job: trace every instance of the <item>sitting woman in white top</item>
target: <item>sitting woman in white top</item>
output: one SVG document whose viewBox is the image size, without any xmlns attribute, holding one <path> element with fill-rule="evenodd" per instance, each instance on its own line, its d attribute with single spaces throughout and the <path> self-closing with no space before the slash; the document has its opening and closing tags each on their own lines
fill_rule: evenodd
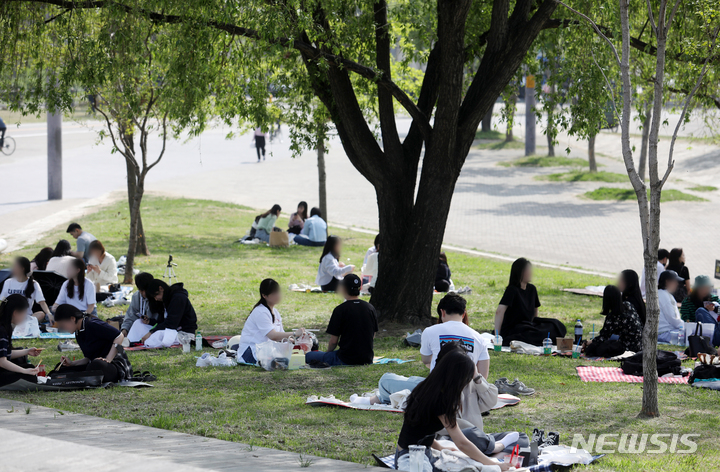
<svg viewBox="0 0 720 472">
<path fill-rule="evenodd" d="M 270 234 L 273 230 L 275 223 L 280 215 L 281 209 L 280 205 L 274 204 L 271 209 L 262 214 L 257 217 L 253 227 L 255 230 L 254 238 L 260 239 L 261 241 L 268 242 L 270 241 Z"/>
<path fill-rule="evenodd" d="M 60 290 L 59 294 L 53 307 L 54 312 L 59 305 L 68 304 L 74 306 L 83 313 L 95 316 L 97 316 L 96 303 L 95 288 L 92 282 L 86 279 L 85 275 L 86 271 L 86 265 L 82 259 L 74 258 L 68 269 L 68 280 L 64 282 Z"/>
<path fill-rule="evenodd" d="M 379 251 L 380 241 L 380 236 L 378 233 L 374 240 L 374 245 L 368 249 L 363 261 L 362 272 L 362 281 L 364 286 L 368 286 L 377 275 L 377 255 Z M 374 287 L 376 283 L 372 283 L 372 287 Z"/>
<path fill-rule="evenodd" d="M 292 336 L 300 336 L 305 330 L 299 329 L 293 333 L 284 331 L 281 315 L 275 307 L 280 303 L 282 297 L 280 286 L 275 280 L 267 278 L 260 283 L 260 299 L 254 306 L 243 327 L 237 351 L 239 358 L 250 364 L 256 364 L 256 345 L 271 340 L 279 342 Z"/>
<path fill-rule="evenodd" d="M 45 270 L 57 273 L 67 278 L 68 276 L 68 269 L 75 258 L 71 253 L 71 246 L 69 242 L 63 239 L 64 240 L 60 240 L 53 251 L 52 256 L 48 262 Z"/>
<path fill-rule="evenodd" d="M 677 306 L 676 300 L 673 294 L 677 291 L 679 284 L 684 283 L 684 279 L 679 276 L 674 270 L 665 270 L 660 276 L 658 284 L 658 297 L 660 312 L 658 328 L 658 341 L 662 343 L 671 343 L 673 330 L 677 332 L 684 330 L 684 324 Z"/>
<path fill-rule="evenodd" d="M 27 312 L 28 316 L 35 316 L 39 322 L 47 321 L 52 323 L 53 319 L 49 308 L 45 301 L 44 295 L 40 286 L 33 278 L 30 268 L 30 261 L 24 257 L 17 257 L 14 261 L 11 270 L 11 278 L 6 279 L 0 292 L 0 301 L 7 299 L 10 295 L 17 294 L 23 295 L 27 300 L 29 305 Z M 33 308 L 34 304 L 39 305 L 42 311 L 33 312 Z"/>
<path fill-rule="evenodd" d="M 336 291 L 339 283 L 344 276 L 354 271 L 355 267 L 352 265 L 346 265 L 340 261 L 342 246 L 342 242 L 340 238 L 336 236 L 329 236 L 324 247 L 320 259 L 320 263 L 315 284 L 320 285 L 323 292 L 332 292 Z"/>
<path fill-rule="evenodd" d="M 303 227 L 299 234 L 295 236 L 294 241 L 298 245 L 318 247 L 324 245 L 327 239 L 327 223 L 323 220 L 321 210 L 314 206 L 311 210 L 311 216 L 305 220 Z"/>
<path fill-rule="evenodd" d="M 98 239 L 90 243 L 89 248 L 90 257 L 89 258 L 87 278 L 95 285 L 96 291 L 100 291 L 100 285 L 118 284 L 116 259 L 110 254 L 106 252 L 104 246 Z"/>
</svg>

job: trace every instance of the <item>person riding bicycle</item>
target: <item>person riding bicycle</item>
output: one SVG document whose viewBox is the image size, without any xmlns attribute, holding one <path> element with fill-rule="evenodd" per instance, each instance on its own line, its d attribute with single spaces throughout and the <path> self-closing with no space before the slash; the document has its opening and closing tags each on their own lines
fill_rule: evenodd
<svg viewBox="0 0 720 472">
<path fill-rule="evenodd" d="M 4 122 L 0 116 L 0 150 L 4 145 L 4 141 L 5 135 L 7 128 Z"/>
</svg>

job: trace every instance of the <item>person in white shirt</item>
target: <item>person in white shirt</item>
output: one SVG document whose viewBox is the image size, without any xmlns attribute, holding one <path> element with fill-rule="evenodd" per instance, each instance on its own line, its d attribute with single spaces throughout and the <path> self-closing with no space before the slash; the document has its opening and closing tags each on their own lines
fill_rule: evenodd
<svg viewBox="0 0 720 472">
<path fill-rule="evenodd" d="M 660 312 L 658 327 L 658 342 L 667 343 L 671 343 L 672 332 L 684 330 L 684 324 L 677 306 L 677 303 L 673 295 L 677 289 L 680 283 L 684 283 L 684 279 L 679 276 L 674 270 L 666 270 L 661 274 L 658 285 L 658 297 Z"/>
<path fill-rule="evenodd" d="M 362 276 L 363 285 L 367 287 L 368 291 L 373 291 L 369 289 L 374 288 L 376 283 L 375 279 L 378 271 L 377 259 L 379 251 L 380 241 L 380 235 L 378 234 L 375 238 L 373 246 L 367 250 L 363 263 L 362 270 Z"/>
<path fill-rule="evenodd" d="M 665 270 L 669 260 L 670 252 L 665 249 L 658 249 L 657 275 L 657 280 L 659 283 L 660 276 Z M 646 281 L 645 268 L 643 267 L 641 275 L 640 286 L 642 297 L 645 298 L 646 296 Z"/>
<path fill-rule="evenodd" d="M 58 242 L 46 267 L 46 271 L 54 272 L 66 278 L 70 266 L 75 258 L 71 253 L 71 246 L 69 242 L 63 239 Z"/>
<path fill-rule="evenodd" d="M 379 234 L 375 237 L 373 246 L 369 248 L 368 249 L 364 258 L 363 265 L 367 264 L 368 262 L 369 257 L 373 254 L 379 251 L 380 240 L 380 236 Z"/>
<path fill-rule="evenodd" d="M 87 277 L 95 286 L 96 292 L 100 291 L 100 285 L 118 284 L 116 259 L 110 254 L 106 252 L 104 246 L 98 239 L 90 243 L 89 248 L 90 258 L 87 266 L 88 270 Z"/>
<path fill-rule="evenodd" d="M 54 312 L 58 306 L 65 304 L 72 305 L 82 312 L 90 315 L 97 316 L 96 303 L 95 288 L 93 283 L 85 278 L 86 266 L 83 260 L 79 258 L 75 258 L 68 270 L 68 280 L 63 283 L 58 296 L 53 307 Z"/>
<path fill-rule="evenodd" d="M 243 327 L 237 352 L 240 359 L 249 364 L 257 364 L 256 345 L 271 340 L 279 342 L 292 336 L 300 336 L 305 331 L 301 328 L 293 332 L 284 332 L 281 315 L 275 307 L 280 303 L 282 296 L 280 286 L 276 280 L 268 278 L 263 280 L 260 285 L 260 299 L 254 306 Z"/>
<path fill-rule="evenodd" d="M 34 280 L 30 266 L 30 261 L 24 257 L 17 257 L 14 261 L 11 270 L 12 277 L 5 280 L 0 293 L 0 301 L 6 300 L 10 295 L 17 294 L 23 295 L 28 301 L 28 316 L 33 316 L 37 318 L 39 322 L 47 321 L 52 324 L 53 318 L 50 310 L 46 302 L 40 285 Z M 41 307 L 42 311 L 34 313 L 32 309 L 35 302 Z"/>
<path fill-rule="evenodd" d="M 332 292 L 336 291 L 339 283 L 345 275 L 354 272 L 355 265 L 346 265 L 340 261 L 342 246 L 342 242 L 340 238 L 336 236 L 329 236 L 326 242 L 320 259 L 320 263 L 315 284 L 320 285 L 323 292 Z"/>
</svg>

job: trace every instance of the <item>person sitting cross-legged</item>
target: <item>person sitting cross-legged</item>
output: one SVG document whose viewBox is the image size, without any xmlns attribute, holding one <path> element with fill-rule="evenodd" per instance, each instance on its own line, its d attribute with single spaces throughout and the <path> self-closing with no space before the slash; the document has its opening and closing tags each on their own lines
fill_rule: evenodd
<svg viewBox="0 0 720 472">
<path fill-rule="evenodd" d="M 294 242 L 299 245 L 306 246 L 320 247 L 325 245 L 328 237 L 327 232 L 327 223 L 323 220 L 321 211 L 318 207 L 313 207 L 310 214 L 311 216 L 304 221 L 303 226 L 299 233 L 294 239 Z"/>
<path fill-rule="evenodd" d="M 712 323 L 716 325 L 713 338 L 710 340 L 714 346 L 720 346 L 720 328 L 718 325 L 718 317 L 720 310 L 720 298 L 712 293 L 712 283 L 710 278 L 704 274 L 696 277 L 691 294 L 686 297 L 683 301 L 680 310 L 682 319 L 686 322 L 691 322 Z"/>
<path fill-rule="evenodd" d="M 362 287 L 361 279 L 356 274 L 349 274 L 343 278 L 340 284 L 340 292 L 346 301 L 334 309 L 326 331 L 330 336 L 327 352 L 315 351 L 308 352 L 305 357 L 308 364 L 323 362 L 331 366 L 336 365 L 359 365 L 372 364 L 374 356 L 373 346 L 375 334 L 378 330 L 377 314 L 373 306 L 358 298 Z"/>
<path fill-rule="evenodd" d="M 135 276 L 135 283 L 137 290 L 132 296 L 130 304 L 127 310 L 120 330 L 130 343 L 138 343 L 152 328 L 158 322 L 159 314 L 152 311 L 146 295 L 146 291 L 154 278 L 150 273 L 142 272 Z"/>
</svg>

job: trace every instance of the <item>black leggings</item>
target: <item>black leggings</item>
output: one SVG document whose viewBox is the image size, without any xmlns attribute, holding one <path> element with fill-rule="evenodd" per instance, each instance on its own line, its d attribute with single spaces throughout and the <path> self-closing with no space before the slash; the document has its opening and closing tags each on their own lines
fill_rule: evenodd
<svg viewBox="0 0 720 472">
<path fill-rule="evenodd" d="M 258 157 L 258 161 L 262 160 L 261 159 L 261 154 L 264 159 L 266 153 L 265 146 L 265 137 L 263 136 L 255 136 L 255 142 L 257 155 Z"/>
<path fill-rule="evenodd" d="M 333 276 L 332 281 L 325 285 L 322 285 L 321 288 L 323 292 L 333 292 L 337 291 L 337 288 L 339 284 L 339 280 Z"/>
<path fill-rule="evenodd" d="M 33 383 L 37 383 L 37 377 L 33 375 L 29 375 L 10 371 L 0 368 L 0 387 L 8 385 L 13 383 L 19 380 L 25 380 Z M 17 363 L 20 367 L 25 368 L 34 368 L 35 366 L 31 364 L 23 363 Z"/>
<path fill-rule="evenodd" d="M 119 373 L 117 367 L 113 364 L 100 359 L 97 359 L 90 362 L 89 364 L 81 366 L 61 366 L 56 370 L 59 372 L 72 372 L 95 371 L 103 371 L 103 378 L 102 382 L 117 382 L 119 378 Z"/>
</svg>

